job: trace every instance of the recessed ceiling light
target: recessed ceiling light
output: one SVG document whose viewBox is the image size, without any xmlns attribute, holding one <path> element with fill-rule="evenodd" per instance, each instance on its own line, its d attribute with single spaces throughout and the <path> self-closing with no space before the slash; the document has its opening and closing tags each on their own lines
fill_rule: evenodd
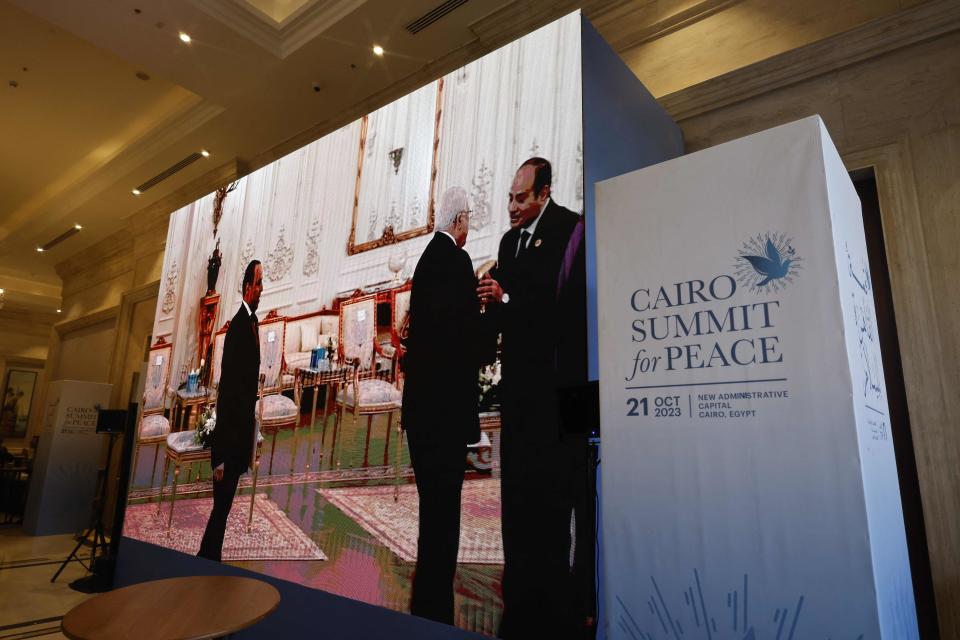
<svg viewBox="0 0 960 640">
<path fill-rule="evenodd" d="M 138 196 L 141 194 L 140 190 L 135 188 L 131 192 L 133 195 Z"/>
<path fill-rule="evenodd" d="M 192 40 L 192 39 L 189 35 L 184 32 L 180 32 L 179 35 L 179 39 L 184 43 L 185 43 L 189 44 Z"/>
<path fill-rule="evenodd" d="M 36 251 L 40 253 L 44 252 L 44 248 L 42 247 L 36 247 Z"/>
<path fill-rule="evenodd" d="M 2 288 L 0 288 L 0 295 L 3 295 L 5 292 L 6 291 Z"/>
<path fill-rule="evenodd" d="M 59 307 L 56 311 L 56 313 L 61 313 L 62 310 Z"/>
<path fill-rule="evenodd" d="M 201 150 L 201 152 L 200 152 L 203 157 L 208 157 L 210 156 L 210 152 L 206 150 Z"/>
<path fill-rule="evenodd" d="M 384 54 L 384 49 L 379 45 L 374 45 L 373 49 L 373 53 L 378 56 L 383 56 Z"/>
<path fill-rule="evenodd" d="M 74 227 L 77 230 L 81 230 L 83 229 L 82 225 L 78 224 L 75 224 Z"/>
</svg>

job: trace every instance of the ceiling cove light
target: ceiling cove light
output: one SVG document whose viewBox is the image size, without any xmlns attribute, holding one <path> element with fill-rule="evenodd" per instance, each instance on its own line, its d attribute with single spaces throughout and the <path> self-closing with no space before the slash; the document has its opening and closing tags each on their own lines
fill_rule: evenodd
<svg viewBox="0 0 960 640">
<path fill-rule="evenodd" d="M 381 57 L 384 55 L 384 49 L 379 45 L 374 45 L 372 51 L 373 49 L 373 52 L 376 56 Z"/>
<path fill-rule="evenodd" d="M 192 39 L 188 34 L 184 32 L 180 32 L 179 34 L 179 38 L 183 43 L 187 44 L 191 43 Z"/>
</svg>

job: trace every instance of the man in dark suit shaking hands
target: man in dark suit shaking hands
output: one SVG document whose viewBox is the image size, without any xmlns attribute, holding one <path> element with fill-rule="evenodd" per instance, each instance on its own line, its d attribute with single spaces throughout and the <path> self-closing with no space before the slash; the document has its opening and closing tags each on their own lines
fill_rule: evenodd
<svg viewBox="0 0 960 640">
<path fill-rule="evenodd" d="M 242 282 L 242 303 L 231 321 L 225 338 L 217 400 L 217 422 L 212 436 L 211 457 L 214 505 L 202 539 L 198 556 L 220 561 L 227 519 L 232 505 L 240 476 L 248 470 L 252 461 L 256 426 L 255 407 L 257 399 L 260 358 L 258 322 L 255 314 L 262 290 L 262 268 L 259 261 L 253 260 L 247 265 Z"/>
<path fill-rule="evenodd" d="M 476 348 L 480 311 L 471 259 L 463 249 L 469 229 L 469 215 L 466 191 L 454 186 L 443 193 L 436 225 L 437 232 L 424 251 L 414 271 L 411 290 L 409 335 L 404 363 L 405 381 L 402 409 L 402 423 L 406 431 L 419 499 L 419 530 L 417 560 L 412 590 L 411 614 L 450 624 L 454 622 L 453 582 L 455 577 L 459 540 L 461 495 L 468 444 L 479 440 L 478 399 L 479 352 Z"/>
<path fill-rule="evenodd" d="M 549 161 L 534 156 L 522 164 L 516 172 L 509 194 L 510 229 L 500 241 L 497 269 L 480 281 L 477 292 L 486 309 L 484 317 L 501 335 L 501 474 L 502 528 L 505 562 L 503 584 L 504 613 L 499 632 L 502 638 L 563 638 L 582 633 L 582 619 L 578 625 L 569 557 L 571 546 L 570 526 L 573 507 L 576 443 L 561 433 L 557 402 L 558 373 L 557 352 L 571 327 L 558 302 L 558 285 L 566 251 L 580 217 L 551 199 L 552 170 Z M 582 350 L 586 350 L 586 335 L 582 338 Z"/>
</svg>

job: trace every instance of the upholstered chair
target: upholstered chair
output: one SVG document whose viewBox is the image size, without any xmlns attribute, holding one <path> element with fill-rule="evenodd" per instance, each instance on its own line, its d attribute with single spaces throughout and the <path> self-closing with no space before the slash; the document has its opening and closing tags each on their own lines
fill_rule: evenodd
<svg viewBox="0 0 960 640">
<path fill-rule="evenodd" d="M 167 528 L 167 536 L 170 532 L 176 500 L 180 474 L 182 466 L 197 463 L 211 462 L 211 451 L 195 441 L 195 430 L 190 429 L 182 431 L 171 433 L 166 437 L 166 454 L 158 502 L 158 515 L 161 511 L 169 466 L 173 464 L 173 479 L 170 497 L 170 505 Z M 264 439 L 259 426 L 262 421 L 262 414 L 258 413 L 256 417 L 258 426 L 256 433 L 256 444 L 252 461 L 253 479 L 247 529 L 248 533 L 251 527 L 260 459 L 261 447 Z M 263 376 L 260 375 L 259 396 L 263 398 Z"/>
<path fill-rule="evenodd" d="M 386 354 L 392 357 L 392 375 L 397 387 L 403 389 L 402 360 L 406 350 L 404 344 L 408 327 L 410 302 L 412 283 L 408 282 L 401 286 L 391 291 L 391 330 L 390 335 L 392 352 Z"/>
<path fill-rule="evenodd" d="M 270 459 L 268 474 L 272 474 L 272 467 L 278 432 L 282 429 L 289 428 L 296 431 L 299 421 L 300 412 L 298 399 L 294 400 L 282 394 L 283 388 L 283 369 L 285 320 L 272 310 L 259 325 L 260 351 L 260 373 L 264 378 L 264 392 L 256 407 L 257 414 L 262 416 L 261 429 L 263 434 L 272 436 Z M 291 452 L 291 463 L 290 472 L 293 473 L 293 452 Z"/>
<path fill-rule="evenodd" d="M 368 416 L 363 465 L 367 467 L 373 415 L 387 414 L 386 444 L 384 448 L 383 465 L 387 464 L 389 442 L 394 414 L 400 411 L 402 394 L 392 381 L 378 378 L 375 364 L 377 355 L 384 356 L 377 342 L 376 311 L 376 296 L 370 295 L 355 297 L 340 304 L 340 354 L 344 364 L 352 365 L 353 371 L 348 382 L 337 393 L 337 417 L 333 448 L 337 452 L 338 433 L 341 429 L 344 411 L 350 410 L 355 426 L 358 416 Z M 338 469 L 340 465 L 340 453 L 335 456 Z"/>
<path fill-rule="evenodd" d="M 141 416 L 138 424 L 133 466 L 134 473 L 137 467 L 140 447 L 144 445 L 156 445 L 149 486 L 153 485 L 160 445 L 164 442 L 171 429 L 169 419 L 164 415 L 171 367 L 173 345 L 160 336 L 150 349 L 142 402 Z"/>
<path fill-rule="evenodd" d="M 309 368 L 314 347 L 333 347 L 335 352 L 338 345 L 338 331 L 339 317 L 337 313 L 322 310 L 298 316 L 285 318 L 284 369 L 282 376 L 283 385 L 284 389 L 292 388 L 294 383 L 295 370 Z"/>
</svg>

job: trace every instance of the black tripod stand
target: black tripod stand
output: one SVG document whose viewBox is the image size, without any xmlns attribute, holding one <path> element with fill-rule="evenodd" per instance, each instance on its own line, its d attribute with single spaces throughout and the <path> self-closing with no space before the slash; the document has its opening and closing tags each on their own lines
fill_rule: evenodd
<svg viewBox="0 0 960 640">
<path fill-rule="evenodd" d="M 109 437 L 107 457 L 105 467 L 98 474 L 96 495 L 93 502 L 90 524 L 69 556 L 65 559 L 51 579 L 51 583 L 55 581 L 66 567 L 74 558 L 89 571 L 93 571 L 98 552 L 101 556 L 108 555 L 108 544 L 104 532 L 103 515 L 106 499 L 107 482 L 115 439 L 117 434 L 110 432 Z M 80 557 L 79 551 L 84 544 L 90 544 L 91 548 L 89 565 L 86 565 Z"/>
</svg>

